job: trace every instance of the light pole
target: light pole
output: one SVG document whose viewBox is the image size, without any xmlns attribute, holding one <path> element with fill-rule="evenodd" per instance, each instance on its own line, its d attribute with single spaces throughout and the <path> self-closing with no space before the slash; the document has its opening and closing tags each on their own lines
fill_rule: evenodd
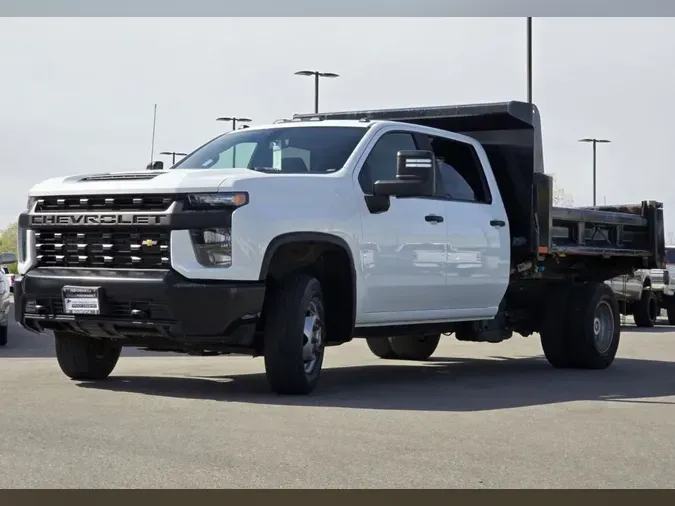
<svg viewBox="0 0 675 506">
<path fill-rule="evenodd" d="M 176 161 L 176 156 L 187 156 L 187 153 L 178 152 L 172 151 L 163 151 L 165 152 L 160 152 L 160 155 L 168 155 L 172 156 L 172 165 L 175 165 Z"/>
<path fill-rule="evenodd" d="M 249 123 L 253 120 L 243 117 L 220 117 L 215 120 L 218 121 L 231 121 L 232 125 L 232 131 L 236 130 L 237 123 Z M 233 145 L 232 168 L 235 168 L 236 154 L 236 145 Z M 243 126 L 246 128 L 246 125 Z"/>
<path fill-rule="evenodd" d="M 532 37 L 532 17 L 527 17 L 527 91 L 528 103 L 532 104 Z"/>
<path fill-rule="evenodd" d="M 303 71 L 298 71 L 293 75 L 303 76 L 314 77 L 314 83 L 315 87 L 314 96 L 314 112 L 318 114 L 319 104 L 319 78 L 336 78 L 340 76 L 334 73 L 317 71 L 301 70 Z"/>
<path fill-rule="evenodd" d="M 596 163 L 596 159 L 597 143 L 609 143 L 612 141 L 605 139 L 589 138 L 579 139 L 579 142 L 592 143 L 593 149 L 593 206 L 596 207 L 596 196 L 597 180 Z"/>
</svg>

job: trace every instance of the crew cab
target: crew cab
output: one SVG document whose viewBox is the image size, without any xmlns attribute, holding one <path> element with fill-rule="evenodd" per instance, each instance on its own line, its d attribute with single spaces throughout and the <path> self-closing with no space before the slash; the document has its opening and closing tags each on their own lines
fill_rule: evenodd
<svg viewBox="0 0 675 506">
<path fill-rule="evenodd" d="M 73 175 L 46 180 L 31 188 L 26 209 L 19 218 L 19 279 L 15 286 L 16 320 L 28 330 L 54 333 L 57 358 L 64 374 L 75 380 L 98 380 L 111 374 L 124 346 L 197 354 L 244 354 L 263 357 L 270 389 L 281 394 L 309 394 L 318 384 L 326 348 L 364 337 L 373 353 L 383 359 L 426 360 L 435 350 L 442 335 L 451 334 L 462 341 L 493 342 L 539 333 L 546 359 L 556 368 L 606 368 L 613 362 L 619 345 L 620 323 L 616 297 L 604 281 L 640 268 L 662 268 L 664 255 L 663 212 L 661 203 L 646 200 L 631 207 L 586 209 L 552 207 L 552 178 L 544 173 L 539 112 L 532 103 L 505 103 L 294 115 L 292 119 L 230 132 L 211 140 L 168 169 L 96 174 Z"/>
</svg>

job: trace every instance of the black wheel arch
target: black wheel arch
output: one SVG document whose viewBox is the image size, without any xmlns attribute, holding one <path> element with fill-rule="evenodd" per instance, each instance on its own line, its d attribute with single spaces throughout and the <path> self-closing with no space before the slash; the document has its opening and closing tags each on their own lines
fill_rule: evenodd
<svg viewBox="0 0 675 506">
<path fill-rule="evenodd" d="M 342 238 L 333 234 L 320 232 L 289 232 L 275 237 L 268 245 L 264 255 L 259 276 L 259 281 L 264 281 L 267 279 L 272 261 L 276 252 L 283 246 L 295 243 L 306 243 L 329 244 L 340 248 L 346 253 L 349 264 L 351 287 L 351 297 L 352 301 L 351 314 L 351 328 L 354 329 L 356 318 L 357 294 L 357 289 L 356 268 L 352 251 L 347 242 Z"/>
</svg>

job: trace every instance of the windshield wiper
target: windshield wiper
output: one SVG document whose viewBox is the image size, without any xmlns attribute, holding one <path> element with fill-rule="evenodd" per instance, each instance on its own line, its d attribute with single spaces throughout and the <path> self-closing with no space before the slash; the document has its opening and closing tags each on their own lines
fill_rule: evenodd
<svg viewBox="0 0 675 506">
<path fill-rule="evenodd" d="M 269 173 L 279 173 L 283 172 L 279 169 L 272 167 L 248 167 L 249 170 L 252 170 L 260 172 Z"/>
</svg>

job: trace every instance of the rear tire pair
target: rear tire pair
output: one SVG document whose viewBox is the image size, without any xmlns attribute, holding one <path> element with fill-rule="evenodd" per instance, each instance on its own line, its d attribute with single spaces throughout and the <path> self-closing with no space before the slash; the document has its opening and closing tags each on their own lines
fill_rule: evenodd
<svg viewBox="0 0 675 506">
<path fill-rule="evenodd" d="M 618 304 L 611 288 L 603 283 L 585 283 L 578 285 L 555 287 L 550 293 L 544 313 L 540 335 L 543 351 L 550 364 L 556 368 L 603 369 L 611 365 L 616 355 L 620 339 L 620 316 Z"/>
<path fill-rule="evenodd" d="M 366 339 L 369 348 L 373 354 L 382 359 L 399 360 L 422 361 L 426 360 L 435 352 L 440 340 L 440 334 L 430 334 L 426 335 L 383 337 L 385 338 L 375 337 Z"/>
<path fill-rule="evenodd" d="M 645 287 L 642 292 L 640 300 L 633 303 L 633 313 L 634 321 L 637 327 L 646 328 L 654 327 L 660 312 L 658 301 L 651 287 Z"/>
</svg>

